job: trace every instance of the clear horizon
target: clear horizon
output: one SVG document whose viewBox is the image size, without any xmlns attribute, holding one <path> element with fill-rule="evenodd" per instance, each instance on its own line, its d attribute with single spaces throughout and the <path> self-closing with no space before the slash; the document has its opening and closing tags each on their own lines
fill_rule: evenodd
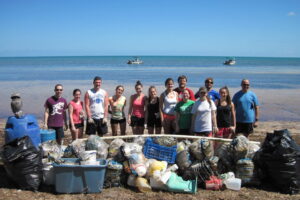
<svg viewBox="0 0 300 200">
<path fill-rule="evenodd" d="M 300 57 L 300 5 L 299 0 L 269 0 L 261 1 L 257 0 L 245 1 L 234 0 L 226 1 L 218 0 L 206 1 L 190 0 L 186 1 L 174 0 L 167 0 L 159 2 L 132 0 L 125 1 L 119 0 L 110 1 L 94 0 L 85 1 L 81 0 L 25 0 L 0 0 L 0 22 L 1 26 L 0 39 L 0 57 L 45 57 L 68 56 L 124 56 L 130 55 L 153 56 L 214 56 L 255 57 L 289 57 L 296 58 Z"/>
</svg>

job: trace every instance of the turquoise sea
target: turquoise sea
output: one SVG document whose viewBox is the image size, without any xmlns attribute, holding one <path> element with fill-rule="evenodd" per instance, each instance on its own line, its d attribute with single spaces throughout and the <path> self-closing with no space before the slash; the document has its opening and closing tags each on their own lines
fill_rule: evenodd
<svg viewBox="0 0 300 200">
<path fill-rule="evenodd" d="M 260 88 L 278 88 L 283 89 L 300 88 L 300 58 L 275 58 L 253 57 L 236 57 L 237 64 L 233 66 L 224 66 L 223 63 L 226 57 L 180 56 L 142 56 L 141 58 L 145 64 L 137 65 L 130 65 L 126 64 L 130 56 L 83 56 L 81 57 L 18 57 L 0 58 L 0 81 L 18 81 L 22 80 L 26 81 L 47 80 L 91 80 L 95 75 L 99 75 L 105 80 L 113 80 L 123 84 L 128 83 L 134 84 L 136 80 L 142 80 L 142 82 L 152 84 L 163 84 L 164 80 L 169 77 L 176 79 L 180 75 L 185 74 L 188 78 L 188 85 L 191 87 L 200 87 L 206 77 L 213 77 L 215 80 L 215 87 L 220 87 L 226 85 L 230 87 L 239 87 L 241 79 L 245 78 L 250 79 L 253 87 Z"/>
<path fill-rule="evenodd" d="M 126 64 L 130 56 L 83 56 L 79 57 L 0 57 L 0 118 L 5 118 L 11 115 L 10 104 L 10 95 L 14 92 L 20 92 L 24 103 L 24 112 L 36 114 L 41 119 L 43 118 L 44 104 L 46 98 L 53 94 L 53 86 L 58 83 L 63 83 L 65 89 L 63 95 L 68 101 L 72 99 L 72 92 L 74 88 L 80 88 L 83 92 L 92 87 L 92 78 L 97 75 L 103 77 L 103 88 L 107 90 L 111 96 L 117 84 L 125 85 L 125 91 L 124 95 L 128 98 L 134 91 L 134 85 L 137 80 L 141 80 L 145 86 L 153 85 L 157 86 L 160 94 L 164 89 L 164 82 L 166 78 L 171 77 L 176 81 L 179 75 L 186 75 L 188 78 L 188 86 L 195 91 L 204 84 L 205 77 L 214 77 L 214 88 L 217 89 L 225 85 L 229 87 L 232 94 L 240 89 L 240 83 L 243 78 L 249 79 L 251 84 L 251 89 L 255 90 L 261 103 L 261 120 L 269 120 L 300 121 L 300 111 L 298 103 L 300 98 L 300 58 L 275 58 L 253 57 L 236 57 L 237 64 L 233 66 L 224 66 L 223 63 L 226 57 L 176 56 L 140 56 L 145 64 L 137 65 L 130 65 Z"/>
</svg>

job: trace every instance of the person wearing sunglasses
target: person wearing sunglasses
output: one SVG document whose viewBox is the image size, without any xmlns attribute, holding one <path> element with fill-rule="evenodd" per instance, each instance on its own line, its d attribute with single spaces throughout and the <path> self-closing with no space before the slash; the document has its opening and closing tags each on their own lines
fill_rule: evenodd
<svg viewBox="0 0 300 200">
<path fill-rule="evenodd" d="M 213 87 L 214 81 L 212 77 L 209 77 L 205 79 L 205 89 L 206 87 L 208 94 L 208 96 L 213 102 L 217 102 L 215 101 L 220 99 L 220 96 L 218 92 L 214 90 L 213 91 Z M 200 98 L 200 95 L 199 90 L 195 95 L 196 100 L 198 98 Z"/>
<path fill-rule="evenodd" d="M 67 115 L 66 111 L 68 107 L 67 101 L 62 96 L 63 90 L 63 86 L 60 84 L 56 84 L 54 90 L 55 94 L 47 99 L 44 105 L 45 109 L 44 118 L 44 129 L 54 129 L 56 133 L 56 140 L 59 145 L 63 143 L 62 142 L 64 135 L 64 124 L 65 126 L 65 130 L 69 129 L 68 128 L 67 121 Z"/>
<path fill-rule="evenodd" d="M 242 89 L 236 93 L 233 97 L 232 102 L 234 103 L 236 114 L 236 134 L 241 133 L 247 137 L 253 132 L 253 127 L 257 127 L 257 122 L 259 118 L 259 104 L 258 99 L 255 93 L 249 90 L 250 86 L 250 82 L 248 79 L 244 79 L 241 81 L 241 85 Z"/>
</svg>

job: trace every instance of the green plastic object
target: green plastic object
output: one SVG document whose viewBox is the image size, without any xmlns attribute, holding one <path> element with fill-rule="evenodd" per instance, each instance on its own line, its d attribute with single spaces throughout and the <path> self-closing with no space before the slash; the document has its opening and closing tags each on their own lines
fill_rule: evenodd
<svg viewBox="0 0 300 200">
<path fill-rule="evenodd" d="M 185 193 L 189 193 L 196 194 L 197 190 L 197 179 L 195 180 L 190 180 L 186 181 L 182 179 L 183 178 L 177 175 L 177 174 L 172 172 L 172 173 L 167 183 L 167 185 L 168 191 L 175 192 Z"/>
</svg>

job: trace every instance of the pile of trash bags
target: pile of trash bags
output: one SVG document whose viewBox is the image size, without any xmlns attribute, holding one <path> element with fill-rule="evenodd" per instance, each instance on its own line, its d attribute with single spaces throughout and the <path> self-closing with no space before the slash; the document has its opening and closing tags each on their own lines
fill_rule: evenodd
<svg viewBox="0 0 300 200">
<path fill-rule="evenodd" d="M 294 194 L 299 192 L 300 186 L 300 148 L 291 137 L 287 130 L 281 130 L 268 135 L 261 147 L 249 141 L 246 137 L 239 135 L 230 142 L 224 143 L 216 143 L 204 138 L 193 140 L 178 140 L 172 137 L 157 137 L 152 138 L 136 137 L 131 142 L 120 139 L 106 140 L 93 134 L 86 139 L 77 139 L 67 146 L 58 145 L 55 141 L 47 141 L 42 144 L 40 150 L 33 146 L 29 137 L 20 138 L 5 145 L 1 154 L 8 175 L 23 189 L 37 190 L 41 182 L 47 185 L 54 185 L 53 163 L 61 164 L 66 162 L 65 158 L 79 158 L 81 165 L 96 165 L 99 158 L 107 160 L 107 165 L 104 183 L 104 188 L 119 187 L 133 187 L 142 192 L 148 192 L 154 190 L 161 190 L 173 192 L 196 193 L 198 187 L 210 190 L 220 190 L 225 189 L 240 190 L 241 186 L 259 186 L 272 183 L 280 192 Z"/>
</svg>

